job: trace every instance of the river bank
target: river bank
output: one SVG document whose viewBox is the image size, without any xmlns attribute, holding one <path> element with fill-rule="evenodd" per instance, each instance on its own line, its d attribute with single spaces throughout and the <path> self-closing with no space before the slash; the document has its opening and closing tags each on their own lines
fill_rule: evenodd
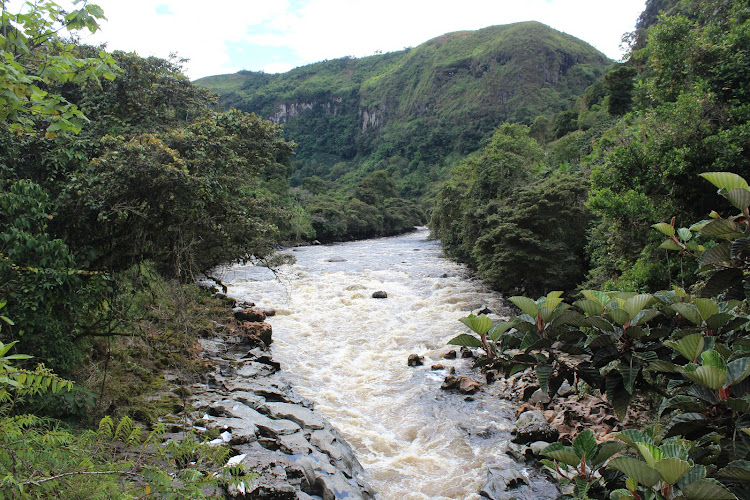
<svg viewBox="0 0 750 500">
<path fill-rule="evenodd" d="M 346 498 L 351 500 L 375 498 L 373 491 L 363 478 L 364 471 L 350 447 L 331 424 L 316 411 L 312 402 L 299 396 L 287 380 L 278 362 L 274 361 L 269 349 L 273 339 L 271 326 L 263 321 L 266 314 L 247 303 L 236 303 L 234 317 L 226 322 L 221 334 L 200 340 L 203 357 L 212 367 L 201 382 L 192 386 L 192 406 L 197 410 L 199 419 L 195 424 L 200 429 L 221 431 L 214 444 L 228 444 L 235 454 L 233 462 L 242 464 L 259 476 L 244 491 L 232 490 L 228 493 L 235 498 L 293 500 Z"/>
</svg>

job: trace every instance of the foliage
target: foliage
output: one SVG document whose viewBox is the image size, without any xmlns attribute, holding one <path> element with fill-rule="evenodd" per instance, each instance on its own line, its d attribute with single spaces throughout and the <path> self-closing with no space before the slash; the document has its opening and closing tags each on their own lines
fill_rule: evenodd
<svg viewBox="0 0 750 500">
<path fill-rule="evenodd" d="M 637 70 L 633 95 L 633 110 L 597 142 L 594 152 L 588 160 L 592 166 L 589 208 L 602 222 L 592 231 L 589 246 L 592 257 L 592 270 L 587 286 L 602 286 L 644 290 L 668 287 L 670 280 L 675 278 L 685 286 L 692 285 L 692 268 L 684 268 L 682 259 L 670 259 L 649 227 L 662 216 L 667 223 L 673 216 L 680 220 L 699 220 L 712 208 L 712 198 L 692 181 L 705 170 L 744 173 L 750 165 L 745 145 L 747 130 L 747 66 L 745 62 L 750 40 L 747 24 L 747 5 L 743 1 L 718 1 L 706 2 L 650 2 L 643 30 L 639 34 L 639 48 L 630 54 L 629 65 Z M 656 7 L 665 9 L 675 15 L 655 17 Z"/>
<path fill-rule="evenodd" d="M 599 444 L 591 430 L 584 430 L 577 435 L 571 446 L 565 446 L 559 443 L 552 443 L 542 450 L 541 454 L 550 459 L 543 459 L 542 463 L 561 478 L 564 482 L 574 484 L 574 498 L 589 498 L 589 494 L 592 489 L 599 494 L 603 493 L 600 483 L 602 469 L 611 457 L 624 449 L 625 445 L 613 441 L 609 441 Z"/>
<path fill-rule="evenodd" d="M 675 228 L 675 222 L 654 224 L 654 229 L 668 238 L 661 247 L 701 259 L 701 272 L 708 276 L 699 296 L 692 296 L 680 288 L 652 293 L 583 290 L 581 299 L 570 305 L 563 301 L 562 292 L 552 292 L 536 301 L 520 295 L 508 298 L 521 311 L 517 317 L 493 325 L 487 317 L 462 319 L 480 338 L 463 333 L 448 343 L 483 348 L 485 357 L 477 363 L 512 374 L 533 367 L 541 390 L 554 396 L 565 379 L 573 386 L 578 379 L 605 395 L 617 416 L 623 421 L 633 398 L 652 393 L 662 397 L 655 418 L 668 421 L 663 430 L 655 428 L 649 432 L 626 430 L 617 435 L 635 453 L 610 459 L 606 469 L 627 475 L 623 489 L 616 478 L 603 482 L 593 471 L 607 460 L 589 464 L 584 459 L 596 456 L 592 448 L 584 455 L 582 443 L 596 440 L 580 434 L 571 448 L 554 443 L 544 453 L 557 462 L 547 462 L 561 477 L 574 482 L 576 496 L 584 499 L 591 486 L 612 490 L 612 498 L 656 498 L 733 499 L 750 481 L 750 387 L 750 318 L 743 314 L 747 304 L 746 255 L 750 191 L 744 178 L 728 172 L 712 172 L 703 174 L 741 214 L 724 218 L 714 211 L 712 221 L 702 221 L 688 228 Z M 712 238 L 724 239 L 716 245 Z"/>
<path fill-rule="evenodd" d="M 111 56 L 102 50 L 86 58 L 78 53 L 76 45 L 60 37 L 60 32 L 67 32 L 71 36 L 80 31 L 96 32 L 99 28 L 98 21 L 104 18 L 102 9 L 93 3 L 67 13 L 58 5 L 52 2 L 27 2 L 21 12 L 13 14 L 8 11 L 3 0 L 0 21 L 0 125 L 18 133 L 32 133 L 40 127 L 37 118 L 44 118 L 45 137 L 53 138 L 59 135 L 79 132 L 86 118 L 77 106 L 50 88 L 59 85 L 69 83 L 76 85 L 98 85 L 101 78 L 113 80 L 117 68 Z"/>
<path fill-rule="evenodd" d="M 51 367 L 65 372 L 81 361 L 81 353 L 77 340 L 88 324 L 96 322 L 106 283 L 101 275 L 82 269 L 67 245 L 60 239 L 52 237 L 47 230 L 48 223 L 54 218 L 50 213 L 51 203 L 48 195 L 39 185 L 26 181 L 18 181 L 0 195 L 0 277 L 0 295 L 7 301 L 9 310 L 15 322 L 13 326 L 0 333 L 0 339 L 6 341 L 22 339 L 27 350 L 46 362 Z"/>
<path fill-rule="evenodd" d="M 160 423 L 148 434 L 125 416 L 117 424 L 109 417 L 102 418 L 97 431 L 88 431 L 77 435 L 58 427 L 50 427 L 40 418 L 32 414 L 14 414 L 13 409 L 19 398 L 38 396 L 48 392 L 55 394 L 71 390 L 73 382 L 61 379 L 40 364 L 34 371 L 16 368 L 12 363 L 17 360 L 28 359 L 27 355 L 6 355 L 16 342 L 6 345 L 0 342 L 0 475 L 0 496 L 14 498 L 43 498 L 53 494 L 57 496 L 85 496 L 89 498 L 132 498 L 138 495 L 156 494 L 161 498 L 205 498 L 207 492 L 218 495 L 217 487 L 231 485 L 242 487 L 252 481 L 255 475 L 246 473 L 243 467 L 229 460 L 230 450 L 224 447 L 213 447 L 197 441 L 194 435 L 189 433 L 179 440 L 164 440 L 165 426 Z"/>
<path fill-rule="evenodd" d="M 529 128 L 517 125 L 504 125 L 495 134 L 491 143 L 479 154 L 454 168 L 450 181 L 446 182 L 437 195 L 430 226 L 436 236 L 441 238 L 444 248 L 450 255 L 475 267 L 478 275 L 500 291 L 522 290 L 533 293 L 543 292 L 555 286 L 573 289 L 587 270 L 584 248 L 589 215 L 585 207 L 586 189 L 581 174 L 556 172 L 548 176 L 541 171 L 543 154 L 539 144 L 529 137 Z M 532 268 L 540 271 L 529 272 Z"/>
</svg>

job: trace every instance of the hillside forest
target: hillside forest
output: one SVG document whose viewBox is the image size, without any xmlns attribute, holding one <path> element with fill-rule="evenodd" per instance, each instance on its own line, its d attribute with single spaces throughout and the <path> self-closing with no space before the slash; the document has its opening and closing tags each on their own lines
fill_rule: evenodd
<svg viewBox="0 0 750 500">
<path fill-rule="evenodd" d="M 486 360 L 511 371 L 533 367 L 553 394 L 556 382 L 575 375 L 593 388 L 602 388 L 621 415 L 643 387 L 671 397 L 662 409 L 700 415 L 707 400 L 714 419 L 685 423 L 663 439 L 683 438 L 668 458 L 704 469 L 692 488 L 734 488 L 748 479 L 748 188 L 742 177 L 750 172 L 750 3 L 747 0 L 648 0 L 635 32 L 625 35 L 629 50 L 623 62 L 613 62 L 587 44 L 534 22 L 451 33 L 406 50 L 363 58 L 345 58 L 305 66 L 280 75 L 244 71 L 190 82 L 182 72 L 180 60 L 144 57 L 78 43 L 77 34 L 97 30 L 104 13 L 93 3 L 68 12 L 44 0 L 16 14 L 3 7 L 0 20 L 0 495 L 42 497 L 53 486 L 91 498 L 144 491 L 199 496 L 207 485 L 245 480 L 245 472 L 220 467 L 228 457 L 199 446 L 197 439 L 155 467 L 133 460 L 126 446 L 147 444 L 159 436 L 139 437 L 132 422 L 152 423 L 166 411 L 185 404 L 186 393 L 163 394 L 163 370 L 199 374 L 206 369 L 197 357 L 197 338 L 218 328 L 216 318 L 227 305 L 192 284 L 216 266 L 240 261 L 273 267 L 281 263 L 273 251 L 279 246 L 393 235 L 427 223 L 448 256 L 467 264 L 494 289 L 513 296 L 521 318 L 490 328 L 470 322 L 477 338 L 462 345 L 485 349 Z M 639 483 L 628 483 L 620 498 L 676 498 L 671 474 L 655 492 L 652 472 L 623 465 L 613 484 L 623 486 L 623 477 L 652 474 Z M 593 347 L 604 353 L 586 366 L 563 368 L 551 347 L 569 346 L 569 353 L 591 356 Z M 695 456 L 687 438 L 714 436 L 714 455 Z M 661 446 L 654 432 L 628 438 L 642 450 Z M 686 394 L 668 394 L 686 372 L 698 382 Z M 587 291 L 577 316 L 560 297 Z M 733 467 L 723 487 L 712 483 L 717 467 Z M 677 332 L 651 320 L 677 315 Z M 612 343 L 591 344 L 592 329 L 600 329 Z M 651 308 L 657 289 L 670 296 Z"/>
</svg>

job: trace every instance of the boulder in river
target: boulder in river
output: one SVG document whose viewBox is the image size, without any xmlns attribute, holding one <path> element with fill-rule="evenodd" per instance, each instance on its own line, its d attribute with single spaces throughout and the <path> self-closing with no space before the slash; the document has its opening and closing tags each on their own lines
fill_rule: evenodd
<svg viewBox="0 0 750 500">
<path fill-rule="evenodd" d="M 234 317 L 239 321 L 258 322 L 263 322 L 266 318 L 266 314 L 262 311 L 258 309 L 251 307 L 247 307 L 235 312 Z"/>
<path fill-rule="evenodd" d="M 388 297 L 387 293 L 384 291 L 377 291 L 372 294 L 372 298 L 380 299 L 384 299 Z"/>
<path fill-rule="evenodd" d="M 423 357 L 418 355 L 419 354 L 410 354 L 407 363 L 409 367 L 422 366 L 424 363 L 424 359 Z"/>
<path fill-rule="evenodd" d="M 466 376 L 460 376 L 448 375 L 441 386 L 441 389 L 446 390 L 455 390 L 464 394 L 473 394 L 481 389 L 481 385 L 477 382 Z"/>
<path fill-rule="evenodd" d="M 253 346 L 269 346 L 272 342 L 272 328 L 270 324 L 262 322 L 252 322 L 246 321 L 241 323 L 238 332 L 241 338 L 243 344 Z"/>
<path fill-rule="evenodd" d="M 528 479 L 518 470 L 496 467 L 490 467 L 487 471 L 487 481 L 481 489 L 479 493 L 483 497 L 495 500 L 507 500 L 517 497 L 509 490 L 513 490 L 523 485 L 528 485 Z"/>
<path fill-rule="evenodd" d="M 520 444 L 532 443 L 537 441 L 556 442 L 559 436 L 559 432 L 548 423 L 543 413 L 538 410 L 530 410 L 520 414 L 515 423 L 512 432 L 513 435 L 512 442 Z"/>
</svg>

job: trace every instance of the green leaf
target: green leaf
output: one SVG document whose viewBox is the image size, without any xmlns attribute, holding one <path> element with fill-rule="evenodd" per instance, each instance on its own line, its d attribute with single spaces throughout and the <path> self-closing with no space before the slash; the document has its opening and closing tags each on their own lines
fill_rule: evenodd
<svg viewBox="0 0 750 500">
<path fill-rule="evenodd" d="M 653 296 L 649 294 L 640 294 L 631 298 L 626 301 L 622 308 L 628 313 L 629 319 L 633 319 L 640 311 L 647 307 L 655 300 Z"/>
<path fill-rule="evenodd" d="M 592 431 L 586 429 L 577 435 L 573 442 L 573 448 L 579 458 L 585 457 L 590 464 L 592 459 L 593 459 L 597 449 L 597 441 Z"/>
<path fill-rule="evenodd" d="M 706 326 L 714 330 L 716 330 L 724 326 L 731 320 L 736 316 L 729 313 L 718 313 L 705 320 L 706 322 Z"/>
<path fill-rule="evenodd" d="M 726 263 L 730 261 L 731 244 L 728 242 L 722 242 L 706 250 L 701 257 L 700 263 L 701 267 L 706 266 L 712 266 Z"/>
<path fill-rule="evenodd" d="M 535 333 L 530 332 L 525 334 L 520 345 L 520 349 L 525 351 L 529 349 L 535 345 L 541 340 Z"/>
<path fill-rule="evenodd" d="M 698 309 L 695 305 L 683 302 L 671 304 L 671 306 L 673 309 L 686 319 L 697 325 L 702 324 L 702 319 L 700 313 Z"/>
<path fill-rule="evenodd" d="M 510 301 L 520 309 L 524 313 L 534 318 L 538 317 L 539 310 L 536 302 L 526 297 L 520 296 L 514 296 L 507 299 Z"/>
<path fill-rule="evenodd" d="M 619 457 L 611 460 L 606 468 L 618 470 L 630 478 L 634 479 L 639 484 L 649 487 L 656 485 L 661 478 L 659 472 L 649 466 L 644 462 L 635 458 L 629 457 Z"/>
<path fill-rule="evenodd" d="M 633 386 L 637 377 L 641 367 L 637 365 L 635 367 L 631 367 L 624 365 L 620 364 L 618 370 L 622 377 L 624 386 L 628 393 L 632 395 L 633 393 Z"/>
<path fill-rule="evenodd" d="M 606 314 L 608 318 L 618 325 L 623 326 L 630 318 L 627 312 L 623 309 L 611 308 L 607 310 Z"/>
<path fill-rule="evenodd" d="M 723 370 L 714 366 L 699 366 L 694 372 L 683 371 L 684 376 L 694 382 L 705 387 L 715 390 L 717 390 L 725 385 L 728 378 L 726 370 Z"/>
<path fill-rule="evenodd" d="M 683 357 L 689 361 L 695 361 L 703 350 L 705 342 L 702 334 L 696 333 L 684 337 L 675 342 L 673 341 L 663 341 L 664 345 L 673 349 L 680 353 Z"/>
<path fill-rule="evenodd" d="M 467 316 L 469 317 L 462 318 L 461 317 L 459 321 L 463 323 L 473 331 L 480 335 L 484 335 L 489 331 L 492 326 L 492 322 L 490 318 L 483 314 L 478 316 L 472 315 Z"/>
<path fill-rule="evenodd" d="M 729 172 L 706 172 L 699 175 L 710 182 L 719 189 L 722 190 L 730 191 L 737 188 L 748 188 L 748 184 L 746 180 L 739 175 Z"/>
<path fill-rule="evenodd" d="M 706 418 L 701 413 L 683 413 L 674 416 L 669 423 L 666 429 L 666 437 L 678 435 L 688 436 L 690 434 L 704 431 L 707 424 Z"/>
<path fill-rule="evenodd" d="M 551 443 L 550 445 L 544 448 L 541 452 L 541 454 L 568 465 L 575 467 L 579 466 L 582 458 L 577 455 L 571 447 L 565 446 L 559 443 Z"/>
<path fill-rule="evenodd" d="M 593 301 L 605 306 L 612 300 L 610 294 L 607 292 L 603 292 L 595 290 L 584 290 L 580 293 L 582 293 L 586 299 Z"/>
<path fill-rule="evenodd" d="M 725 467 L 717 472 L 717 476 L 725 477 L 731 479 L 750 482 L 750 461 L 744 460 L 738 460 L 730 463 Z"/>
<path fill-rule="evenodd" d="M 688 461 L 689 454 L 687 449 L 683 446 L 679 444 L 673 443 L 665 443 L 658 448 L 661 450 L 663 458 L 676 458 L 684 461 Z"/>
<path fill-rule="evenodd" d="M 572 310 L 566 310 L 561 313 L 553 318 L 550 324 L 555 325 L 568 325 L 572 326 L 579 327 L 587 326 L 584 318 L 581 314 L 576 311 Z"/>
<path fill-rule="evenodd" d="M 549 392 L 549 379 L 551 374 L 553 370 L 553 366 L 540 364 L 536 368 L 537 377 L 541 390 L 545 393 Z"/>
<path fill-rule="evenodd" d="M 734 222 L 728 219 L 717 219 L 711 221 L 702 228 L 700 234 L 703 237 L 726 237 L 738 233 L 738 225 Z"/>
<path fill-rule="evenodd" d="M 661 313 L 658 309 L 652 309 L 645 309 L 636 315 L 631 321 L 631 325 L 641 325 L 647 323 L 653 319 Z"/>
<path fill-rule="evenodd" d="M 693 236 L 693 233 L 687 228 L 679 228 L 677 232 L 679 237 L 684 241 L 686 242 L 690 240 Z"/>
<path fill-rule="evenodd" d="M 704 286 L 703 290 L 701 292 L 701 297 L 713 297 L 725 292 L 742 281 L 743 277 L 743 273 L 741 269 L 733 268 L 720 270 L 714 273 Z"/>
<path fill-rule="evenodd" d="M 737 412 L 745 414 L 750 414 L 750 397 L 746 396 L 742 398 L 730 398 L 725 402 L 728 407 Z"/>
<path fill-rule="evenodd" d="M 626 391 L 619 375 L 614 372 L 611 372 L 606 376 L 605 383 L 607 399 L 614 410 L 617 417 L 622 421 L 626 417 L 627 409 L 631 399 L 631 395 Z"/>
<path fill-rule="evenodd" d="M 713 366 L 722 370 L 727 370 L 726 362 L 724 358 L 720 353 L 715 350 L 705 350 L 701 355 L 703 365 Z"/>
<path fill-rule="evenodd" d="M 448 344 L 461 346 L 468 347 L 482 347 L 482 344 L 480 340 L 472 335 L 468 334 L 461 334 L 448 341 Z"/>
<path fill-rule="evenodd" d="M 503 321 L 493 326 L 488 332 L 488 334 L 491 340 L 496 341 L 508 330 L 514 326 L 514 322 Z"/>
<path fill-rule="evenodd" d="M 662 451 L 656 446 L 652 444 L 648 443 L 636 443 L 636 448 L 641 456 L 646 462 L 650 467 L 653 467 L 657 461 L 662 459 L 663 457 Z"/>
<path fill-rule="evenodd" d="M 700 314 L 703 319 L 706 320 L 719 312 L 719 307 L 717 303 L 711 299 L 705 298 L 695 298 L 693 302 Z"/>
<path fill-rule="evenodd" d="M 653 467 L 658 471 L 665 482 L 673 485 L 690 470 L 691 466 L 687 461 L 676 458 L 668 457 L 670 458 L 663 458 L 655 463 Z"/>
<path fill-rule="evenodd" d="M 658 248 L 668 250 L 679 251 L 683 250 L 683 247 L 678 243 L 672 239 L 668 239 L 666 240 L 660 244 Z"/>
<path fill-rule="evenodd" d="M 746 188 L 737 188 L 730 190 L 724 195 L 730 202 L 734 207 L 742 211 L 743 211 L 750 206 L 750 191 Z"/>
<path fill-rule="evenodd" d="M 587 325 L 605 332 L 610 332 L 614 331 L 613 325 L 604 318 L 597 316 L 590 316 L 585 319 Z"/>
<path fill-rule="evenodd" d="M 586 316 L 599 316 L 604 310 L 604 306 L 598 302 L 587 299 L 582 299 L 574 303 L 574 306 L 578 307 Z"/>
<path fill-rule="evenodd" d="M 745 358 L 740 358 L 730 362 L 726 365 L 728 376 L 728 384 L 732 384 L 739 383 L 750 375 L 750 358 L 744 357 Z"/>
<path fill-rule="evenodd" d="M 707 478 L 686 485 L 681 491 L 687 500 L 737 500 L 737 497 L 716 480 L 711 478 Z"/>
<path fill-rule="evenodd" d="M 674 227 L 670 224 L 663 222 L 655 224 L 653 224 L 652 227 L 653 228 L 670 238 L 675 235 L 675 231 Z M 672 240 L 667 240 L 670 241 Z"/>
<path fill-rule="evenodd" d="M 626 448 L 626 444 L 616 441 L 607 441 L 599 445 L 599 450 L 591 462 L 592 468 L 595 468 L 606 462 L 611 457 Z"/>
</svg>

